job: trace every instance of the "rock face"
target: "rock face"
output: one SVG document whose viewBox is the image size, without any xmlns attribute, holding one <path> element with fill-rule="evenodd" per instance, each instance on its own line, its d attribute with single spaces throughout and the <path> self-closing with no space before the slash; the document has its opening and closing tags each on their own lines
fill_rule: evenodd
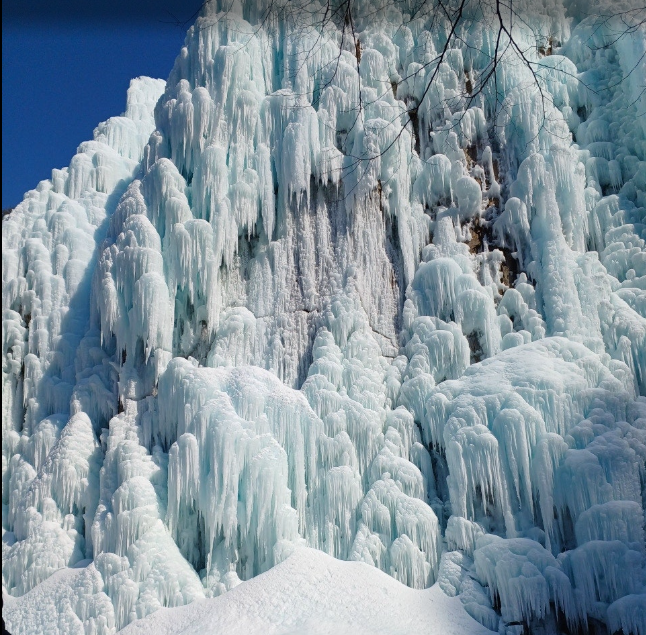
<svg viewBox="0 0 646 635">
<path fill-rule="evenodd" d="M 414 589 L 438 584 L 488 629 L 511 634 L 526 628 L 555 633 L 607 626 L 610 632 L 646 633 L 644 519 L 646 442 L 646 116 L 645 27 L 634 25 L 617 38 L 618 21 L 590 18 L 571 21 L 561 3 L 525 11 L 511 30 L 525 60 L 507 46 L 492 80 L 483 84 L 495 54 L 497 32 L 490 16 L 466 13 L 446 48 L 450 24 L 364 0 L 356 4 L 352 29 L 325 19 L 325 6 L 301 14 L 244 1 L 227 10 L 208 2 L 190 31 L 167 82 L 140 77 L 131 83 L 126 113 L 100 124 L 65 170 L 55 170 L 3 220 L 3 589 L 10 631 L 109 634 L 154 611 L 218 595 L 283 561 L 304 544 L 340 559 L 367 562 Z"/>
</svg>

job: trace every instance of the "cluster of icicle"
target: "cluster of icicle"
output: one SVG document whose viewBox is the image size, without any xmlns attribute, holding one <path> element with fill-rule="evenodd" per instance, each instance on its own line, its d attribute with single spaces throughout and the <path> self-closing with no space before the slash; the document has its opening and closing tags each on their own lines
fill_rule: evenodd
<svg viewBox="0 0 646 635">
<path fill-rule="evenodd" d="M 572 32 L 563 5 L 546 5 L 517 24 L 513 36 L 532 61 L 537 76 L 510 53 L 502 57 L 495 79 L 470 103 L 468 94 L 494 53 L 496 33 L 485 19 L 467 19 L 437 69 L 448 30 L 409 8 L 365 0 L 356 3 L 356 38 L 330 24 L 322 31 L 286 17 L 264 19 L 268 6 L 253 0 L 227 10 L 206 2 L 167 81 L 133 79 L 125 115 L 102 123 L 68 166 L 34 189 L 3 223 L 3 595 L 23 596 L 63 568 L 91 559 L 28 611 L 8 608 L 5 617 L 13 634 L 44 631 L 107 635 L 158 609 L 217 595 L 275 565 L 303 543 L 343 559 L 365 561 L 417 589 L 438 582 L 446 593 L 459 595 L 468 613 L 496 632 L 514 635 L 527 625 L 575 629 L 604 622 L 610 631 L 646 635 L 644 517 L 646 467 L 646 107 L 643 27 L 616 39 L 613 22 L 582 21 Z M 536 32 L 553 42 L 553 54 L 543 57 L 536 47 Z M 521 272 L 513 282 L 502 273 L 510 254 Z M 320 22 L 326 8 L 313 3 L 309 20 Z"/>
</svg>

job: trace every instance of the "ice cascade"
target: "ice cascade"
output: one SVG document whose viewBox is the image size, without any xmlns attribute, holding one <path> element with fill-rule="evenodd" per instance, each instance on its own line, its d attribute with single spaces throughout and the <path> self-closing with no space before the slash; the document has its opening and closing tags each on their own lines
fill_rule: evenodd
<svg viewBox="0 0 646 635">
<path fill-rule="evenodd" d="M 40 632 L 109 635 L 156 610 L 219 595 L 276 565 L 303 546 L 377 567 L 411 588 L 439 587 L 486 627 L 501 634 L 599 632 L 646 635 L 646 92 L 646 30 L 642 22 L 615 38 L 618 23 L 578 17 L 573 3 L 542 2 L 513 26 L 514 40 L 527 57 L 524 65 L 505 47 L 493 80 L 473 95 L 497 47 L 493 22 L 469 11 L 445 52 L 449 24 L 406 3 L 384 6 L 373 0 L 357 0 L 352 27 L 324 20 L 326 5 L 316 2 L 298 19 L 268 3 L 244 0 L 224 9 L 219 2 L 205 3 L 166 82 L 138 77 L 129 88 L 125 114 L 100 124 L 69 163 L 35 188 L 3 221 L 3 589 L 8 627 L 14 635 Z"/>
</svg>

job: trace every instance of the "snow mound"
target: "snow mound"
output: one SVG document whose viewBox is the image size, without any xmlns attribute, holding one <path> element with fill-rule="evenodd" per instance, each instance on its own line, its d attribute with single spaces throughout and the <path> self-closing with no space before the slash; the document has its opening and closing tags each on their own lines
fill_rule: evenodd
<svg viewBox="0 0 646 635">
<path fill-rule="evenodd" d="M 457 598 L 449 598 L 436 585 L 424 590 L 412 590 L 378 570 L 361 563 L 349 563 L 336 560 L 319 551 L 307 548 L 296 549 L 289 558 L 269 571 L 236 587 L 222 597 L 197 602 L 189 607 L 163 609 L 144 619 L 135 621 L 121 632 L 125 635 L 191 635 L 220 633 L 254 635 L 283 635 L 301 633 L 312 635 L 409 635 L 416 632 L 439 633 L 446 635 L 487 635 L 492 633 L 467 614 Z"/>
</svg>

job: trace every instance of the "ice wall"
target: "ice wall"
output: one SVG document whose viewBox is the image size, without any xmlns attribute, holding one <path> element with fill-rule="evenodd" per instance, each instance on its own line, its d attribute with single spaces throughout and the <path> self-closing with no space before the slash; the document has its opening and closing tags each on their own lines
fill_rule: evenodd
<svg viewBox="0 0 646 635">
<path fill-rule="evenodd" d="M 495 22 L 469 8 L 446 52 L 447 26 L 432 15 L 357 2 L 354 32 L 332 21 L 320 29 L 325 7 L 311 4 L 312 13 L 268 12 L 263 3 L 207 4 L 188 35 L 168 80 L 133 79 L 125 115 L 102 123 L 65 170 L 56 170 L 3 221 L 3 594 L 28 597 L 59 569 L 87 565 L 55 592 L 60 612 L 12 613 L 11 632 L 111 633 L 158 609 L 220 594 L 279 563 L 302 544 L 375 566 L 412 588 L 438 584 L 486 627 L 505 634 L 538 627 L 553 633 L 600 628 L 646 634 L 644 518 L 646 467 L 646 133 L 643 90 L 645 35 L 643 24 L 617 39 L 618 22 L 587 19 L 573 25 L 558 3 L 525 10 L 511 32 L 527 58 L 523 61 L 506 45 L 493 79 L 474 95 L 496 52 Z"/>
<path fill-rule="evenodd" d="M 125 187 L 137 172 L 145 144 L 154 127 L 152 109 L 164 86 L 161 80 L 133 79 L 128 91 L 126 112 L 97 126 L 93 140 L 80 145 L 68 168 L 53 171 L 51 181 L 42 181 L 3 222 L 3 537 L 3 585 L 23 594 L 57 570 L 94 554 L 89 530 L 96 506 L 98 478 L 102 460 L 97 435 L 116 409 L 116 375 L 108 355 L 101 345 L 101 333 L 91 322 L 91 281 L 98 246 L 104 240 L 108 221 Z"/>
</svg>

